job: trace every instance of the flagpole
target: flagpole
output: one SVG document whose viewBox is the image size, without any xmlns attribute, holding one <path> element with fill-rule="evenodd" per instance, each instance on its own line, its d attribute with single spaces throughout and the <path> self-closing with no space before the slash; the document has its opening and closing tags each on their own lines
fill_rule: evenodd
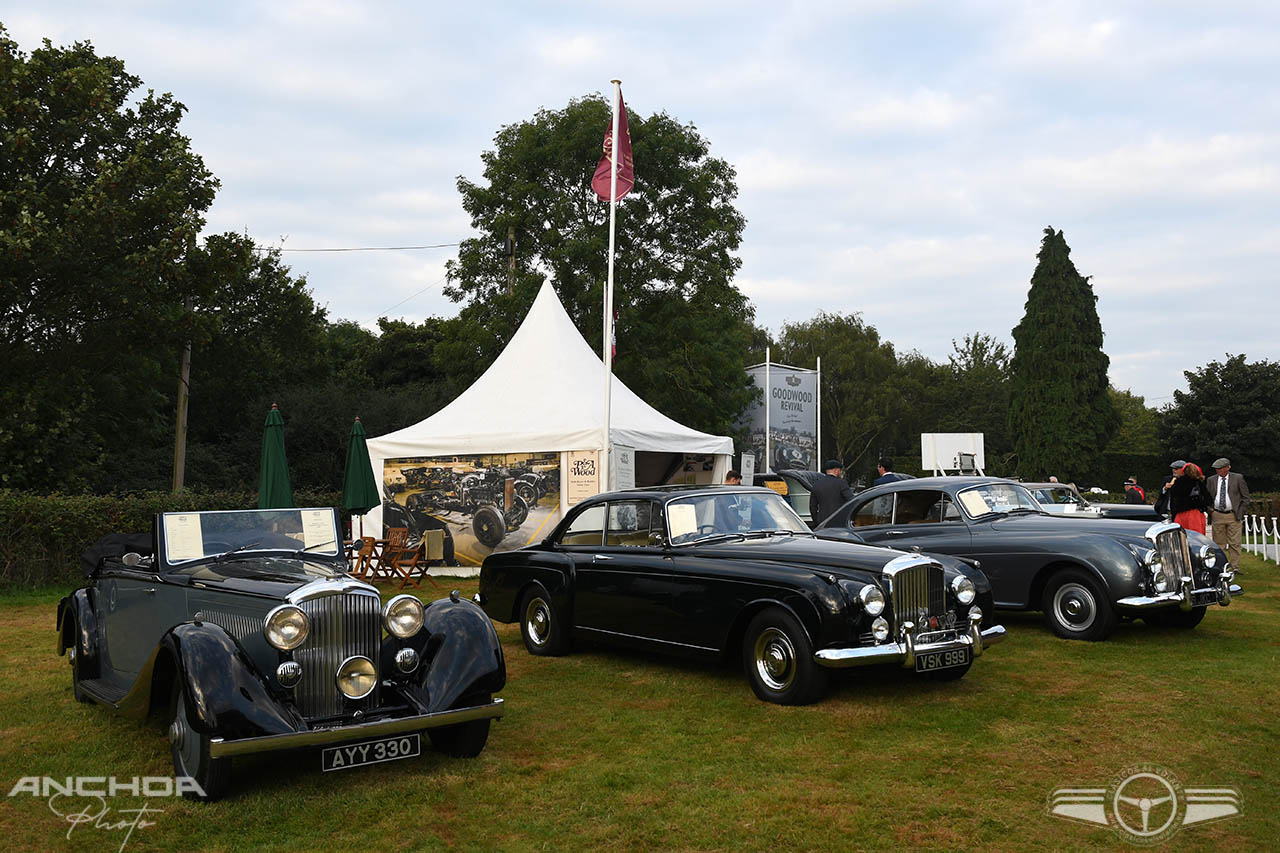
<svg viewBox="0 0 1280 853">
<path fill-rule="evenodd" d="M 601 479 L 604 491 L 610 491 L 610 475 L 611 398 L 613 321 L 612 315 L 614 272 L 619 136 L 620 79 L 613 79 L 612 83 L 614 87 L 611 144 L 609 240 L 607 282 L 604 300 L 604 318 L 602 347 L 605 372 L 602 468 Z"/>
</svg>

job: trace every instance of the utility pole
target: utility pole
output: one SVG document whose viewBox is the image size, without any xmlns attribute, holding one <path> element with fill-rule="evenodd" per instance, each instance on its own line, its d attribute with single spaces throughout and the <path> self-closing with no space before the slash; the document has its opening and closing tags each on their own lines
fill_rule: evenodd
<svg viewBox="0 0 1280 853">
<path fill-rule="evenodd" d="M 183 350 L 177 398 L 176 432 L 173 471 L 173 493 L 180 493 L 184 486 L 185 462 L 191 353 L 192 348 L 189 336 Z M 190 295 L 184 302 L 185 312 L 189 320 L 192 305 Z"/>
</svg>

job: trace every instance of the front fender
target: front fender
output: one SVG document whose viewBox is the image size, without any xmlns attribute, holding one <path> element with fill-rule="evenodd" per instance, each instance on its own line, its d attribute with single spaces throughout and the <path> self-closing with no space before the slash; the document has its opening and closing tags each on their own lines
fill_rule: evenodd
<svg viewBox="0 0 1280 853">
<path fill-rule="evenodd" d="M 409 687 L 427 712 L 448 710 L 462 697 L 477 693 L 494 694 L 505 686 L 506 674 L 505 661 L 500 641 L 491 620 L 479 606 L 468 600 L 441 599 L 427 606 L 422 630 L 409 642 L 419 651 L 421 662 L 418 677 Z M 395 652 L 384 641 L 383 658 L 389 664 L 388 653 L 393 657 Z"/>
<path fill-rule="evenodd" d="M 236 640 L 222 627 L 209 622 L 179 624 L 164 636 L 162 644 L 171 654 L 177 669 L 176 675 L 185 694 L 193 728 L 205 734 L 230 739 L 294 732 L 306 727 L 297 713 L 273 698 L 265 680 Z"/>
<path fill-rule="evenodd" d="M 58 654 L 62 655 L 78 641 L 79 657 L 77 667 L 81 678 L 90 679 L 100 676 L 100 652 L 96 619 L 90 598 L 91 588 L 81 588 L 59 602 L 57 614 Z"/>
</svg>

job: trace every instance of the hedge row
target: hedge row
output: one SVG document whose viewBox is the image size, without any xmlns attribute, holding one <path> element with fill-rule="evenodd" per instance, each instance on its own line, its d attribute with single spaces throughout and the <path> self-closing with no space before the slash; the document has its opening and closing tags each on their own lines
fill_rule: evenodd
<svg viewBox="0 0 1280 853">
<path fill-rule="evenodd" d="M 151 491 L 109 496 L 77 495 L 40 495 L 0 489 L 0 590 L 65 585 L 70 589 L 81 584 L 80 554 L 97 539 L 108 533 L 149 531 L 155 514 L 160 512 L 239 509 L 254 508 L 257 504 L 257 493 L 219 491 L 205 492 L 184 491 L 178 494 Z M 340 506 L 341 495 L 335 492 L 295 491 L 295 503 L 299 506 Z"/>
</svg>

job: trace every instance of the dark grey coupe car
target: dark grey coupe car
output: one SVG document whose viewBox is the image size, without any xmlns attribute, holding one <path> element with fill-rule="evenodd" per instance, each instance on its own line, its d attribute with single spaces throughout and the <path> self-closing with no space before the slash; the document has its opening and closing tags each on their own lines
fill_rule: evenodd
<svg viewBox="0 0 1280 853">
<path fill-rule="evenodd" d="M 1011 480 L 983 477 L 937 477 L 902 481 L 867 489 L 816 526 L 818 536 L 839 541 L 874 543 L 976 559 L 990 581 L 996 608 L 1043 611 L 1047 625 L 1062 638 L 1100 640 L 1109 635 L 1120 618 L 1140 617 L 1151 624 L 1187 629 L 1199 624 L 1209 605 L 1228 605 L 1233 595 L 1240 594 L 1223 552 L 1207 537 L 1170 523 L 1082 517 L 1068 518 L 1046 514 L 1024 486 Z"/>
<path fill-rule="evenodd" d="M 926 677 L 949 680 L 963 676 L 985 647 L 1004 638 L 1004 627 L 989 622 L 990 590 L 982 573 L 958 560 L 818 540 L 776 491 L 750 487 L 668 487 L 605 493 L 579 503 L 544 541 L 519 550 L 492 554 L 483 563 L 477 600 L 497 622 L 519 622 L 526 647 L 534 655 L 564 654 L 575 637 L 622 643 L 649 650 L 712 659 L 741 660 L 755 694 L 762 700 L 785 704 L 811 703 L 822 695 L 828 669 L 890 663 L 906 667 Z"/>
<path fill-rule="evenodd" d="M 376 588 L 348 576 L 333 508 L 161 513 L 151 534 L 106 537 L 85 554 L 86 585 L 58 603 L 58 652 L 68 654 L 74 697 L 142 717 L 152 710 L 166 715 L 175 775 L 195 782 L 183 792 L 192 799 L 216 799 L 227 790 L 233 756 L 305 747 L 320 747 L 320 769 L 332 770 L 420 755 L 420 733 L 426 730 L 434 747 L 450 755 L 475 756 L 485 747 L 491 720 L 502 715 L 502 700 L 491 696 L 505 685 L 505 662 L 493 624 L 474 603 L 452 596 L 426 605 L 411 595 L 396 595 L 384 605 Z"/>
</svg>

